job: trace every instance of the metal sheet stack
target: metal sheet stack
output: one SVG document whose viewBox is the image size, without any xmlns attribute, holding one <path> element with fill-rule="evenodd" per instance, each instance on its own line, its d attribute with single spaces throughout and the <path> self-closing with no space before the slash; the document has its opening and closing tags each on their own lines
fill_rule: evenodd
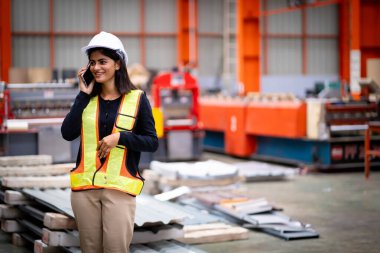
<svg viewBox="0 0 380 253">
<path fill-rule="evenodd" d="M 291 177 L 298 173 L 298 169 L 272 165 L 264 163 L 250 161 L 245 163 L 229 164 L 212 160 L 199 162 L 193 163 L 177 162 L 179 163 L 167 163 L 155 161 L 151 163 L 151 170 L 157 172 L 161 178 L 160 179 L 161 188 L 183 185 L 188 186 L 187 196 L 178 199 L 184 206 L 192 206 L 199 209 L 197 211 L 207 211 L 220 217 L 224 217 L 223 224 L 199 224 L 198 232 L 214 225 L 217 230 L 219 225 L 225 233 L 223 238 L 223 232 L 216 232 L 219 236 L 225 240 L 229 235 L 231 240 L 242 239 L 246 236 L 246 231 L 236 231 L 236 227 L 231 227 L 231 233 L 226 232 L 229 228 L 227 222 L 231 222 L 244 227 L 253 229 L 277 236 L 287 240 L 306 238 L 315 238 L 320 236 L 311 226 L 292 219 L 284 214 L 274 207 L 264 198 L 252 199 L 238 192 L 238 184 L 233 184 L 240 180 L 251 181 L 283 180 Z M 203 233 L 203 235 L 198 238 L 199 242 L 207 242 L 207 233 Z M 194 235 L 194 240 L 189 239 L 184 241 L 194 244 L 196 240 Z M 188 231 L 193 231 L 194 227 L 188 227 Z M 186 198 L 190 194 L 194 199 Z M 213 240 L 219 240 L 216 236 Z"/>
<path fill-rule="evenodd" d="M 244 227 L 253 229 L 267 233 L 287 240 L 298 239 L 315 238 L 319 237 L 319 233 L 312 228 L 310 224 L 303 224 L 302 222 L 292 219 L 281 212 L 281 209 L 274 207 L 264 198 L 253 199 L 245 196 L 237 191 L 229 190 L 213 190 L 211 191 L 200 191 L 192 193 L 192 198 L 181 200 L 182 204 L 192 206 L 201 210 L 207 210 L 212 213 Z"/>
<path fill-rule="evenodd" d="M 75 165 L 70 163 L 64 164 L 53 164 L 53 160 L 52 156 L 46 155 L 31 155 L 27 156 L 14 156 L 0 157 L 1 197 L 0 217 L 1 221 L 1 229 L 5 232 L 12 233 L 12 243 L 19 246 L 33 247 L 36 239 L 41 238 L 42 232 L 44 213 L 48 211 L 45 207 L 39 206 L 20 192 L 21 189 L 29 187 L 47 188 L 56 187 L 65 188 L 70 185 L 68 173 Z"/>
<path fill-rule="evenodd" d="M 221 186 L 228 185 L 239 182 L 240 180 L 236 166 L 213 160 L 206 161 L 202 161 L 193 163 L 179 162 L 168 163 L 156 161 L 151 162 L 150 169 L 158 173 L 160 177 L 159 181 L 162 188 L 165 188 L 181 186 L 197 187 L 214 186 Z"/>
<path fill-rule="evenodd" d="M 239 175 L 243 178 L 245 182 L 269 181 L 275 181 L 291 179 L 294 175 L 299 174 L 300 169 L 296 168 L 292 168 L 284 166 L 271 164 L 263 162 L 253 161 L 243 162 L 233 164 L 237 167 Z"/>
<path fill-rule="evenodd" d="M 4 232 L 12 233 L 13 244 L 21 246 L 32 247 L 36 253 L 65 252 L 80 252 L 79 245 L 79 238 L 70 202 L 70 194 L 68 173 L 74 164 L 52 165 L 52 158 L 48 156 L 26 156 L 22 157 L 0 157 L 0 172 L 2 176 L 0 193 L 0 211 L 1 227 Z M 131 252 L 197 252 L 202 253 L 203 251 L 172 239 L 183 238 L 183 226 L 179 222 L 192 216 L 179 206 L 168 202 L 159 201 L 148 195 L 139 195 L 137 199 L 137 205 L 134 236 L 132 243 Z M 44 167 L 49 166 L 50 170 Z"/>
</svg>

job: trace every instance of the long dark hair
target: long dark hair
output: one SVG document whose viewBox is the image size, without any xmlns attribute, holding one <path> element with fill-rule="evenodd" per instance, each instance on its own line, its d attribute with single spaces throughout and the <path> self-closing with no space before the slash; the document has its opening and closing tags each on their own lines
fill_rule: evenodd
<svg viewBox="0 0 380 253">
<path fill-rule="evenodd" d="M 90 57 L 93 52 L 98 51 L 108 57 L 115 61 L 120 63 L 120 67 L 115 73 L 115 84 L 118 90 L 121 94 L 125 94 L 129 93 L 129 91 L 137 89 L 132 83 L 130 79 L 128 74 L 127 69 L 124 58 L 122 53 L 115 50 L 110 49 L 101 47 L 95 47 L 97 48 L 92 48 L 87 51 L 88 58 L 90 61 Z M 93 96 L 99 95 L 101 91 L 101 84 L 99 84 L 95 83 L 93 90 L 91 94 Z"/>
</svg>

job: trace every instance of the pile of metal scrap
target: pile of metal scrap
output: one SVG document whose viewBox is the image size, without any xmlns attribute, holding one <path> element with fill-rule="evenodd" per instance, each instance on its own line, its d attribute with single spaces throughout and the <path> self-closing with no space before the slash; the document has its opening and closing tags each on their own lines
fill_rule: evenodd
<svg viewBox="0 0 380 253">
<path fill-rule="evenodd" d="M 137 202 L 135 224 L 134 236 L 132 240 L 132 244 L 142 244 L 175 239 L 183 237 L 183 227 L 179 222 L 186 218 L 191 217 L 191 214 L 187 213 L 184 209 L 172 203 L 159 201 L 148 195 L 141 195 L 136 198 Z M 70 190 L 45 190 L 25 189 L 21 192 L 29 198 L 43 205 L 48 207 L 54 211 L 63 214 L 72 219 L 74 218 L 70 203 Z M 58 234 L 47 228 L 43 231 L 47 236 L 42 235 L 42 241 L 50 246 L 73 247 L 79 246 L 79 242 L 77 236 L 73 235 L 71 231 L 59 231 Z M 71 239 L 64 240 L 64 238 L 71 238 L 76 236 L 77 240 Z"/>
<path fill-rule="evenodd" d="M 271 164 L 262 162 L 254 161 L 250 161 L 248 162 L 244 162 L 233 164 L 237 167 L 239 175 L 247 182 L 266 181 L 284 180 L 289 179 L 299 173 L 299 168 L 291 168 L 279 165 Z"/>
<path fill-rule="evenodd" d="M 190 219 L 186 219 L 180 222 L 183 226 L 184 235 L 183 238 L 178 238 L 178 240 L 185 243 L 194 244 L 209 243 L 247 239 L 250 231 L 246 229 L 231 223 L 222 218 L 209 213 L 205 210 L 199 211 L 201 210 L 188 206 L 179 205 L 187 211 L 186 212 L 191 214 L 192 218 Z M 157 200 L 166 201 L 178 199 L 185 197 L 192 192 L 192 189 L 186 186 L 182 186 L 162 193 L 154 196 Z"/>
<path fill-rule="evenodd" d="M 193 187 L 216 186 L 220 186 L 232 184 L 241 181 L 236 166 L 213 160 L 209 160 L 207 161 L 202 161 L 193 163 L 179 162 L 168 163 L 156 161 L 152 161 L 150 165 L 150 169 L 158 173 L 160 177 L 160 183 L 162 187 L 169 187 L 186 186 Z"/>
<path fill-rule="evenodd" d="M 169 240 L 167 241 L 163 241 L 155 242 L 144 244 L 132 244 L 130 247 L 130 253 L 158 253 L 162 252 L 169 253 L 206 253 L 206 252 L 200 249 L 182 243 L 174 240 Z M 62 249 L 59 253 L 63 252 L 72 253 L 81 253 L 80 249 L 76 247 L 67 247 Z"/>
<path fill-rule="evenodd" d="M 74 165 L 51 165 L 52 159 L 46 156 L 26 156 L 24 157 L 6 157 L 0 158 L 0 172 L 3 177 L 0 192 L 0 213 L 1 227 L 4 232 L 12 233 L 12 241 L 15 245 L 33 248 L 35 253 L 50 252 L 80 252 L 79 245 L 79 238 L 70 202 L 70 195 L 69 182 L 54 180 L 63 177 L 68 177 L 67 173 Z M 132 242 L 131 252 L 205 252 L 172 239 L 184 237 L 183 225 L 178 222 L 192 216 L 182 207 L 172 203 L 157 200 L 147 195 L 139 195 L 137 199 L 137 203 L 134 236 Z M 44 166 L 50 166 L 52 173 L 48 175 L 48 170 L 44 170 Z M 42 175 L 38 171 L 38 167 L 47 173 Z M 16 167 L 21 164 L 28 164 L 20 168 Z M 8 168 L 17 168 L 11 170 Z"/>
<path fill-rule="evenodd" d="M 233 191 L 215 191 L 200 191 L 192 193 L 193 198 L 184 199 L 180 200 L 182 204 L 192 206 L 201 210 L 207 210 L 212 213 L 244 227 L 254 229 L 260 231 L 288 240 L 296 239 L 313 238 L 319 237 L 318 232 L 311 228 L 311 225 L 302 223 L 292 219 L 281 212 L 281 209 L 277 208 L 272 205 L 264 198 L 252 199 Z"/>
<path fill-rule="evenodd" d="M 0 206 L 0 217 L 4 219 L 2 229 L 6 232 L 13 233 L 15 244 L 19 245 L 28 246 L 33 245 L 35 253 L 46 252 L 65 252 L 79 252 L 79 237 L 69 200 L 70 196 L 70 190 L 50 189 L 43 190 L 29 189 L 24 189 L 22 192 L 9 190 L 4 191 L 4 204 Z M 149 196 L 142 195 L 137 198 L 137 213 L 135 223 L 135 228 L 131 252 L 142 252 L 138 250 L 150 248 L 151 252 L 160 252 L 153 250 L 162 248 L 169 252 L 204 252 L 179 242 L 173 241 L 173 239 L 184 237 L 183 225 L 177 223 L 187 217 L 192 216 L 181 208 L 174 204 L 159 201 Z M 12 212 L 12 216 L 8 215 Z"/>
</svg>

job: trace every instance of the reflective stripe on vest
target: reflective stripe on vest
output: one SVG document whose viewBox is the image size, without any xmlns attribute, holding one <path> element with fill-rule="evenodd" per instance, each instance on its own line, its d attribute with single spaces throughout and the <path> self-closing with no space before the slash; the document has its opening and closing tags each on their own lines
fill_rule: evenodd
<svg viewBox="0 0 380 253">
<path fill-rule="evenodd" d="M 112 149 L 108 155 L 103 165 L 100 164 L 96 149 L 99 141 L 98 130 L 98 118 L 99 108 L 98 96 L 92 98 L 82 114 L 82 157 L 79 166 L 70 174 L 71 178 L 71 186 L 73 190 L 78 190 L 98 188 L 108 188 L 120 190 L 128 193 L 134 195 L 140 194 L 143 187 L 143 180 L 139 178 L 135 175 L 131 175 L 125 165 L 127 150 L 124 146 L 118 146 Z M 133 90 L 127 94 L 123 96 L 113 129 L 112 133 L 123 131 L 132 131 L 136 120 L 136 117 L 142 91 L 138 90 Z"/>
</svg>

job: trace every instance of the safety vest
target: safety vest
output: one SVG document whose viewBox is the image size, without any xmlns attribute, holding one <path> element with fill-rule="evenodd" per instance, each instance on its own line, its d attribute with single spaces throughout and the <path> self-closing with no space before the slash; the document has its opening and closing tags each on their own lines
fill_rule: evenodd
<svg viewBox="0 0 380 253">
<path fill-rule="evenodd" d="M 81 160 L 77 168 L 70 173 L 71 183 L 72 190 L 80 190 L 102 188 L 116 189 L 136 196 L 140 194 L 143 187 L 144 183 L 139 174 L 131 175 L 126 166 L 127 147 L 119 145 L 112 149 L 107 156 L 105 161 L 102 165 L 97 154 L 98 152 L 96 149 L 99 142 L 98 120 L 99 110 L 99 98 L 96 96 L 91 98 L 89 103 L 83 112 L 82 117 L 81 150 Z M 133 129 L 135 123 L 141 95 L 143 91 L 137 90 L 133 90 L 123 96 L 112 132 L 129 131 Z"/>
</svg>

